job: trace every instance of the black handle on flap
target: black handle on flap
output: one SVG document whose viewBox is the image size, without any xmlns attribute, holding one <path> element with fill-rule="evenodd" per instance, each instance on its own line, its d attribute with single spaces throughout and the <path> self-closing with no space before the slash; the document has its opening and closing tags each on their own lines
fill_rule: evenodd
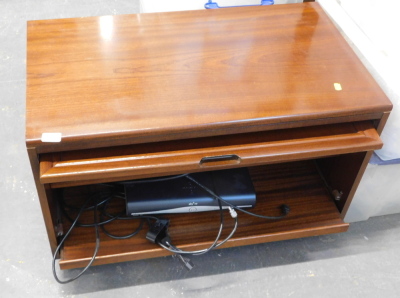
<svg viewBox="0 0 400 298">
<path fill-rule="evenodd" d="M 207 166 L 218 165 L 219 163 L 228 164 L 238 164 L 241 162 L 241 158 L 237 155 L 235 154 L 231 154 L 229 155 L 213 156 L 207 157 L 203 157 L 200 161 L 200 166 Z"/>
</svg>

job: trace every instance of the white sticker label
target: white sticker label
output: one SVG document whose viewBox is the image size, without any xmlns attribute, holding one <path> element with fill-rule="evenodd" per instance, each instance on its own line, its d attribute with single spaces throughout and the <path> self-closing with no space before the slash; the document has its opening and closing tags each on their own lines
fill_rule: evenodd
<svg viewBox="0 0 400 298">
<path fill-rule="evenodd" d="M 342 89 L 342 87 L 340 83 L 334 83 L 334 89 L 337 91 L 341 91 Z"/>
<path fill-rule="evenodd" d="M 62 134 L 60 133 L 42 133 L 41 141 L 44 142 L 61 142 L 62 136 Z"/>
</svg>

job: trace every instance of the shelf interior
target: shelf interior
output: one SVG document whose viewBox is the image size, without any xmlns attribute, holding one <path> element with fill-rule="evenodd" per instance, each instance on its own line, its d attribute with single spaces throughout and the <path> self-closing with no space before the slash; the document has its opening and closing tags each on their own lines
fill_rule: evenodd
<svg viewBox="0 0 400 298">
<path fill-rule="evenodd" d="M 283 204 L 290 206 L 291 212 L 282 220 L 267 220 L 258 218 L 239 212 L 238 217 L 239 225 L 237 231 L 231 239 L 220 248 L 246 245 L 334 233 L 343 232 L 348 229 L 348 225 L 342 221 L 340 214 L 325 187 L 317 171 L 313 160 L 259 166 L 249 168 L 256 192 L 257 200 L 256 206 L 249 211 L 259 214 L 274 216 L 280 215 L 279 207 Z M 171 220 L 169 230 L 173 244 L 181 249 L 190 250 L 196 250 L 208 247 L 214 240 L 218 231 L 220 218 L 219 211 L 185 214 L 171 214 L 162 216 Z M 97 265 L 171 255 L 170 253 L 145 239 L 148 228 L 146 222 L 140 233 L 130 239 L 118 240 L 110 238 L 100 230 L 100 249 L 93 265 Z M 64 244 L 61 254 L 60 269 L 68 269 L 86 266 L 92 256 L 95 245 L 94 227 L 86 228 L 79 227 L 74 229 Z M 131 233 L 139 224 L 139 220 L 118 220 L 106 225 L 107 230 L 112 233 L 122 235 Z M 65 202 L 82 201 L 97 186 L 79 186 L 64 189 Z M 233 221 L 226 210 L 224 211 L 225 225 L 224 232 L 221 239 L 227 236 L 233 226 Z M 93 211 L 86 211 L 82 216 L 82 222 L 93 221 Z M 120 199 L 121 205 L 109 206 L 121 210 L 125 207 Z M 69 222 L 64 218 L 64 232 L 68 228 Z"/>
</svg>

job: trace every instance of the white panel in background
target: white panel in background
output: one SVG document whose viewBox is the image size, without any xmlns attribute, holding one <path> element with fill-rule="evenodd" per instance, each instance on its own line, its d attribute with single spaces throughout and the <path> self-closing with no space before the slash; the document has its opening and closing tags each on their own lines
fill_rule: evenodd
<svg viewBox="0 0 400 298">
<path fill-rule="evenodd" d="M 161 12 L 174 11 L 195 10 L 204 9 L 204 5 L 209 1 L 205 0 L 168 0 L 170 1 L 162 0 L 140 0 L 140 10 L 142 13 Z M 217 2 L 219 6 L 227 6 L 250 5 L 257 5 L 261 3 L 261 0 L 214 0 L 214 2 Z M 276 0 L 275 2 L 276 4 L 297 3 L 302 2 L 302 0 Z"/>
</svg>

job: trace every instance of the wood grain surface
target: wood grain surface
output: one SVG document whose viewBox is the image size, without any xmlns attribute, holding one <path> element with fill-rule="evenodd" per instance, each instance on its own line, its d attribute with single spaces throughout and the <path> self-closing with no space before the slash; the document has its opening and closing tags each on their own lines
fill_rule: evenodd
<svg viewBox="0 0 400 298">
<path fill-rule="evenodd" d="M 46 152 L 99 147 L 204 136 L 222 135 L 237 132 L 241 129 L 249 131 L 261 130 L 259 126 L 274 125 L 274 129 L 292 123 L 299 126 L 322 119 L 326 122 L 337 123 L 336 117 L 357 117 L 368 114 L 380 115 L 391 110 L 392 105 L 317 2 L 263 7 L 248 7 L 213 10 L 110 16 L 28 22 L 27 61 L 27 145 L 39 152 Z M 43 133 L 62 133 L 62 142 L 43 143 L 41 139 Z M 335 90 L 335 83 L 341 84 L 339 90 Z"/>
<path fill-rule="evenodd" d="M 254 217 L 238 212 L 239 227 L 233 238 L 221 247 L 230 247 L 333 233 L 346 231 L 349 225 L 341 220 L 339 213 L 327 192 L 318 174 L 312 161 L 297 162 L 249 168 L 256 191 L 257 197 L 256 207 L 250 210 L 255 213 L 275 216 L 280 215 L 279 207 L 283 204 L 290 205 L 291 211 L 286 218 L 279 220 L 267 220 Z M 170 232 L 173 243 L 181 249 L 190 250 L 202 249 L 208 247 L 215 239 L 219 226 L 219 212 L 204 212 L 198 213 L 167 215 L 163 216 L 170 219 Z M 147 225 L 143 231 L 133 238 L 122 240 L 115 240 L 102 233 L 99 253 L 94 264 L 96 265 L 163 256 L 171 254 L 158 246 L 146 240 Z M 93 254 L 95 239 L 93 228 L 75 228 L 65 243 L 60 261 L 60 268 L 67 269 L 85 266 Z M 122 220 L 108 225 L 107 229 L 114 234 L 123 235 L 131 232 L 137 227 L 138 222 Z M 91 187 L 68 188 L 65 194 L 67 202 L 76 202 L 77 198 L 82 198 L 81 202 L 95 189 Z M 222 237 L 227 237 L 234 222 L 226 212 L 225 217 L 225 229 Z M 81 222 L 89 222 L 93 220 L 93 214 L 90 210 L 84 216 Z M 65 220 L 65 229 L 69 221 Z"/>
</svg>

